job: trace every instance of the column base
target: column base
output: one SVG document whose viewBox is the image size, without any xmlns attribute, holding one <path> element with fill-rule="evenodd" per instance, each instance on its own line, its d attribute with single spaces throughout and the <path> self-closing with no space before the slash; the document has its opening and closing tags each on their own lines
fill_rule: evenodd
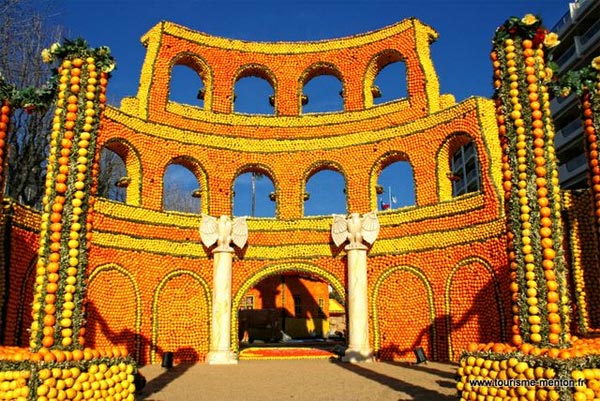
<svg viewBox="0 0 600 401">
<path fill-rule="evenodd" d="M 348 348 L 345 352 L 344 356 L 341 359 L 342 362 L 357 363 L 374 362 L 374 357 L 371 349 L 368 348 L 364 349 L 354 349 Z"/>
<path fill-rule="evenodd" d="M 212 351 L 207 354 L 206 360 L 208 364 L 213 365 L 229 365 L 238 364 L 238 360 L 237 355 L 230 351 Z"/>
</svg>

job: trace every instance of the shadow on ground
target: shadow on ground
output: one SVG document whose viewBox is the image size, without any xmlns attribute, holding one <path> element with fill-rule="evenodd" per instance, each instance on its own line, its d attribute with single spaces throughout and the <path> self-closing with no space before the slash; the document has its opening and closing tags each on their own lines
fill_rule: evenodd
<svg viewBox="0 0 600 401">
<path fill-rule="evenodd" d="M 141 400 L 152 401 L 150 397 L 163 389 L 170 383 L 174 381 L 186 373 L 187 370 L 195 365 L 192 363 L 182 363 L 170 368 L 163 368 L 163 372 L 156 377 L 145 383 L 140 390 L 137 384 L 138 390 L 136 393 L 136 400 L 141 401 Z"/>
<path fill-rule="evenodd" d="M 378 383 L 378 384 L 386 386 L 396 391 L 404 393 L 410 396 L 407 400 L 416 401 L 456 401 L 456 396 L 447 395 L 416 385 L 404 380 L 377 372 L 369 368 L 370 364 L 359 364 L 345 363 L 335 359 L 329 360 L 335 365 Z M 454 376 L 445 372 L 438 371 L 437 369 L 430 369 L 432 374 L 439 376 L 449 377 L 448 380 L 435 380 L 440 387 L 446 388 L 450 388 L 455 386 Z M 425 368 L 421 365 L 402 364 L 398 363 L 397 365 L 406 367 L 408 369 L 417 369 L 426 372 L 430 368 Z M 402 397 L 397 401 L 405 401 Z"/>
<path fill-rule="evenodd" d="M 384 363 L 405 368 L 410 369 L 443 377 L 453 381 L 458 379 L 457 374 L 452 372 L 448 372 L 434 367 L 426 363 L 418 364 L 408 362 L 388 361 L 383 361 L 379 363 Z"/>
</svg>

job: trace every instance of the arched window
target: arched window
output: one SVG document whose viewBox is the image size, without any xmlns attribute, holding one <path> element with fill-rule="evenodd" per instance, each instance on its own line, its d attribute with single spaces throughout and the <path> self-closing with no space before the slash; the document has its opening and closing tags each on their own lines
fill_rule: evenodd
<svg viewBox="0 0 600 401">
<path fill-rule="evenodd" d="M 376 191 L 378 198 L 378 210 L 390 210 L 415 205 L 415 190 L 413 172 L 412 167 L 408 161 L 398 160 L 385 165 L 378 177 Z"/>
<path fill-rule="evenodd" d="M 458 196 L 467 193 L 480 191 L 481 187 L 481 174 L 479 165 L 477 152 L 473 141 L 471 140 L 459 147 L 454 153 L 450 155 L 450 163 L 451 173 L 449 177 L 452 182 L 452 196 Z"/>
<path fill-rule="evenodd" d="M 389 49 L 381 52 L 374 56 L 369 64 L 365 75 L 363 96 L 365 101 L 365 107 L 371 107 L 376 104 L 380 104 L 408 97 L 407 72 L 403 54 L 395 50 Z"/>
<path fill-rule="evenodd" d="M 303 73 L 300 79 L 301 102 L 301 113 L 318 113 L 342 111 L 344 110 L 343 78 L 341 73 L 334 64 L 322 62 L 312 65 Z"/>
<path fill-rule="evenodd" d="M 347 214 L 346 180 L 340 172 L 330 169 L 323 169 L 310 175 L 306 183 L 304 211 L 304 216 L 311 216 L 337 214 Z"/>
<path fill-rule="evenodd" d="M 234 110 L 239 113 L 256 114 L 274 114 L 274 92 L 273 88 L 269 82 L 261 77 L 250 76 L 241 78 L 236 82 L 234 92 Z"/>
<path fill-rule="evenodd" d="M 236 74 L 234 81 L 235 83 L 234 88 L 232 109 L 236 112 L 250 114 L 274 114 L 276 80 L 275 76 L 266 66 L 258 64 L 249 64 L 241 67 Z"/>
<path fill-rule="evenodd" d="M 178 64 L 173 66 L 171 77 L 170 85 L 169 100 L 175 102 L 194 106 L 204 108 L 205 90 L 205 86 L 202 78 L 197 71 L 192 68 L 182 64 Z"/>
<path fill-rule="evenodd" d="M 101 151 L 99 165 L 98 192 L 98 196 L 112 200 L 125 203 L 126 201 L 127 187 L 130 183 L 130 179 L 127 175 L 127 171 L 125 163 L 121 157 L 115 152 L 105 147 Z"/>
<path fill-rule="evenodd" d="M 344 107 L 343 98 L 342 85 L 339 79 L 332 75 L 321 75 L 311 79 L 306 84 L 303 91 L 303 104 L 302 113 L 317 113 L 343 111 Z"/>
<path fill-rule="evenodd" d="M 168 211 L 176 211 L 186 213 L 200 213 L 201 209 L 201 191 L 198 179 L 190 169 L 181 164 L 174 162 L 168 166 L 163 177 L 163 210 Z"/>
<path fill-rule="evenodd" d="M 238 175 L 234 183 L 233 196 L 233 216 L 239 216 L 262 217 L 275 217 L 277 198 L 273 182 L 269 176 L 263 171 L 249 171 Z"/>
<path fill-rule="evenodd" d="M 407 96 L 406 67 L 404 62 L 400 61 L 395 61 L 384 66 L 376 76 L 372 89 L 372 93 L 374 100 L 374 104 L 380 104 L 408 97 Z"/>
</svg>

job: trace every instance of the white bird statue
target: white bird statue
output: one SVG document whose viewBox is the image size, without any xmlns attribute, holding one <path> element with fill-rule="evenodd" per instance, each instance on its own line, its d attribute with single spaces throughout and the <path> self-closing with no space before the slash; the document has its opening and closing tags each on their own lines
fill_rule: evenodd
<svg viewBox="0 0 600 401">
<path fill-rule="evenodd" d="M 222 216 L 218 219 L 208 215 L 203 214 L 200 226 L 200 234 L 202 242 L 206 247 L 210 247 L 216 243 L 218 247 L 214 250 L 232 250 L 230 244 L 232 243 L 240 248 L 244 247 L 248 238 L 248 231 L 246 217 L 239 217 L 232 220 L 227 216 Z"/>
<path fill-rule="evenodd" d="M 380 227 L 376 212 L 375 211 L 364 214 L 361 218 L 359 213 L 353 213 L 348 216 L 338 215 L 334 215 L 334 220 L 331 233 L 334 243 L 339 246 L 346 241 L 349 241 L 348 248 L 357 248 L 364 247 L 363 240 L 369 244 L 373 244 L 378 235 Z"/>
</svg>

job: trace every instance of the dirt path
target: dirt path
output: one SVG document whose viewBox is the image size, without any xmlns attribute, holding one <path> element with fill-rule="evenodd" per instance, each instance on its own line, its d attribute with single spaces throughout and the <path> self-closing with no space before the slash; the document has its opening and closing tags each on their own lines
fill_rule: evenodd
<svg viewBox="0 0 600 401">
<path fill-rule="evenodd" d="M 419 365 L 381 362 L 360 364 L 341 363 L 336 360 L 313 359 L 299 360 L 260 360 L 240 361 L 238 365 L 212 366 L 204 364 L 180 365 L 168 370 L 156 365 L 145 366 L 141 370 L 148 383 L 135 400 L 186 401 L 407 401 L 447 401 L 456 400 L 455 378 L 456 366 L 431 362 Z"/>
</svg>

